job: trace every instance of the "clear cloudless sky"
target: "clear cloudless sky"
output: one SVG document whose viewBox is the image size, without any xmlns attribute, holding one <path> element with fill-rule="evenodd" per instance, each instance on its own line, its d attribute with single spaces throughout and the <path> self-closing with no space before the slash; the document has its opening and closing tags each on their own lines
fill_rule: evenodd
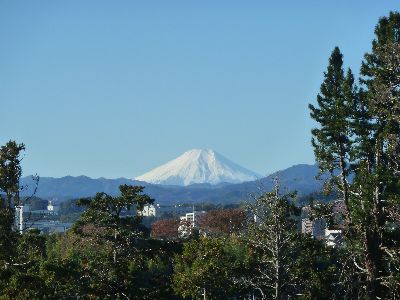
<svg viewBox="0 0 400 300">
<path fill-rule="evenodd" d="M 78 1 L 20 1 L 2 0 L 0 6 L 0 144 L 14 139 L 27 145 L 23 163 L 24 175 L 35 173 L 44 176 L 84 175 L 109 178 L 138 176 L 192 148 L 211 148 L 241 165 L 264 175 L 300 163 L 314 163 L 310 131 L 315 124 L 310 120 L 307 104 L 315 101 L 331 51 L 337 44 L 343 52 L 345 63 L 357 73 L 364 53 L 370 50 L 375 25 L 380 17 L 400 8 L 399 0 L 350 0 L 223 1 L 164 1 Z"/>
</svg>

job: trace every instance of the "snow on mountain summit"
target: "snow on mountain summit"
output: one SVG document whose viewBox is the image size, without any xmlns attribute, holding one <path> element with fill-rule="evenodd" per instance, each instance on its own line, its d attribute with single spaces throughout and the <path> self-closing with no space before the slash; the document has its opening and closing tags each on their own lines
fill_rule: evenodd
<svg viewBox="0 0 400 300">
<path fill-rule="evenodd" d="M 145 181 L 149 183 L 169 185 L 188 185 L 198 183 L 205 183 L 216 184 L 225 182 L 230 183 L 237 183 L 254 180 L 261 177 L 259 175 L 236 164 L 224 157 L 220 154 L 210 149 L 194 149 L 186 152 L 177 158 L 165 164 L 154 169 L 147 173 L 135 178 L 135 180 Z"/>
</svg>

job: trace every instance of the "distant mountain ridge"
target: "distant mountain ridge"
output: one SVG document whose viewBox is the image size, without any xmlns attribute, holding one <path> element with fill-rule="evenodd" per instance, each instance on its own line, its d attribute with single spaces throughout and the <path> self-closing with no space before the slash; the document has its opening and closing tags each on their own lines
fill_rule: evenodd
<svg viewBox="0 0 400 300">
<path fill-rule="evenodd" d="M 273 189 L 274 179 L 278 176 L 282 190 L 297 191 L 299 195 L 307 195 L 311 193 L 320 191 L 323 185 L 323 181 L 316 180 L 315 177 L 318 173 L 318 167 L 315 165 L 307 165 L 303 164 L 293 166 L 284 170 L 276 172 L 266 177 L 252 181 L 236 184 L 221 184 L 217 185 L 205 184 L 197 184 L 185 186 L 175 186 L 157 185 L 125 178 L 113 179 L 109 179 L 101 178 L 95 179 L 84 176 L 80 176 L 76 177 L 68 176 L 60 178 L 44 177 L 40 178 L 39 184 L 36 196 L 46 199 L 51 199 L 56 198 L 60 201 L 77 198 L 94 196 L 98 192 L 103 192 L 116 196 L 119 192 L 118 187 L 122 184 L 145 186 L 145 192 L 155 199 L 158 203 L 165 204 L 188 203 L 197 202 L 230 203 L 245 201 L 250 200 L 252 196 Z M 21 184 L 29 187 L 22 192 L 22 196 L 30 195 L 33 192 L 34 184 L 30 175 L 21 179 Z"/>
<path fill-rule="evenodd" d="M 262 177 L 254 172 L 242 167 L 226 158 L 222 155 L 211 149 L 192 149 L 184 153 L 178 157 L 134 179 L 154 184 L 187 186 L 193 184 L 202 184 L 207 183 L 211 184 L 228 183 L 238 183 L 255 180 Z"/>
</svg>

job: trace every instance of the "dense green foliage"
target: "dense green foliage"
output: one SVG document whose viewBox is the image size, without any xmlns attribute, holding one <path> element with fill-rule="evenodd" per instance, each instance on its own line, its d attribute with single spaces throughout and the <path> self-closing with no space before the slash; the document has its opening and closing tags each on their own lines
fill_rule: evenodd
<svg viewBox="0 0 400 300">
<path fill-rule="evenodd" d="M 394 12 L 380 20 L 376 28 L 371 52 L 366 54 L 361 69 L 360 83 L 357 87 L 352 72 L 343 70 L 343 56 L 337 46 L 332 53 L 316 105 L 310 105 L 311 116 L 318 124 L 312 132 L 312 143 L 321 173 L 328 178 L 327 190 L 343 197 L 345 208 L 334 210 L 329 196 L 319 203 L 311 199 L 307 208 L 310 220 L 324 218 L 330 227 L 341 230 L 345 239 L 331 247 L 323 237 L 319 239 L 299 232 L 300 206 L 295 194 L 282 194 L 277 183 L 274 191 L 260 195 L 245 209 L 216 209 L 203 216 L 196 224 L 190 235 L 183 237 L 177 231 L 182 223 L 175 218 L 155 223 L 152 234 L 140 214 L 144 207 L 154 202 L 145 192 L 143 187 L 122 185 L 118 197 L 99 192 L 95 197 L 66 203 L 64 209 L 73 212 L 77 220 L 72 229 L 63 234 L 46 235 L 34 230 L 17 231 L 15 224 L 16 207 L 22 203 L 20 198 L 21 156 L 26 147 L 11 140 L 0 149 L 0 299 L 268 299 L 400 299 L 400 14 Z M 44 204 L 30 197 L 33 202 L 38 207 Z"/>
<path fill-rule="evenodd" d="M 324 82 L 321 86 L 321 92 L 317 97 L 318 107 L 310 106 L 312 118 L 319 123 L 319 127 L 313 130 L 313 144 L 316 157 L 322 172 L 330 171 L 336 188 L 342 192 L 347 208 L 348 249 L 353 249 L 348 254 L 352 258 L 355 268 L 344 268 L 350 281 L 356 279 L 350 295 L 356 294 L 371 299 L 386 297 L 399 297 L 400 282 L 398 276 L 399 271 L 400 221 L 399 217 L 400 203 L 400 95 L 400 14 L 391 12 L 389 16 L 380 19 L 375 31 L 376 38 L 372 41 L 372 49 L 370 53 L 365 54 L 361 69 L 360 88 L 354 87 L 354 80 L 350 70 L 344 78 L 342 55 L 339 49 L 335 48 L 330 59 Z M 354 178 L 350 184 L 349 180 L 350 171 Z"/>
</svg>

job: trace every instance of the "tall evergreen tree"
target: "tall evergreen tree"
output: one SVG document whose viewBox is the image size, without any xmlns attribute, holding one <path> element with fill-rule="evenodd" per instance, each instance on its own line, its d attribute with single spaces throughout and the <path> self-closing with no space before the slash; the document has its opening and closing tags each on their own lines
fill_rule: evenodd
<svg viewBox="0 0 400 300">
<path fill-rule="evenodd" d="M 350 70 L 345 77 L 342 70 L 342 56 L 337 48 L 333 51 L 320 94 L 317 99 L 318 107 L 310 105 L 311 117 L 319 123 L 320 127 L 313 130 L 313 144 L 317 160 L 320 164 L 320 170 L 332 172 L 336 168 L 340 171 L 337 183 L 343 194 L 348 213 L 349 227 L 354 251 L 350 254 L 358 273 L 359 287 L 368 299 L 392 296 L 400 287 L 395 271 L 398 264 L 396 252 L 399 248 L 399 226 L 393 216 L 397 216 L 400 205 L 400 170 L 399 166 L 400 152 L 400 14 L 391 12 L 389 17 L 381 18 L 375 30 L 376 37 L 372 43 L 372 52 L 366 54 L 361 68 L 361 89 L 356 92 Z M 354 171 L 354 179 L 351 185 L 346 180 L 351 170 Z"/>
<path fill-rule="evenodd" d="M 338 47 L 335 47 L 330 57 L 327 70 L 324 74 L 324 80 L 320 88 L 320 92 L 317 97 L 317 106 L 309 105 L 311 117 L 319 123 L 319 127 L 312 130 L 312 143 L 315 155 L 318 162 L 321 173 L 329 172 L 331 176 L 331 183 L 335 184 L 342 193 L 344 201 L 348 206 L 349 196 L 349 185 L 348 178 L 350 171 L 350 158 L 352 143 L 350 131 L 350 124 L 352 113 L 352 109 L 355 97 L 354 78 L 350 68 L 345 77 L 343 67 L 343 56 Z M 336 173 L 339 169 L 339 174 Z"/>
<path fill-rule="evenodd" d="M 7 203 L 6 201 L 5 206 L 11 208 L 15 205 L 19 205 L 20 179 L 22 173 L 22 169 L 20 164 L 22 160 L 20 156 L 25 149 L 25 144 L 18 144 L 14 141 L 10 140 L 8 143 L 0 148 L 0 190 L 5 194 Z"/>
<path fill-rule="evenodd" d="M 391 12 L 388 17 L 381 18 L 375 29 L 376 38 L 372 41 L 372 52 L 365 54 L 361 69 L 361 82 L 365 91 L 360 96 L 363 100 L 364 110 L 358 115 L 367 115 L 369 119 L 366 127 L 357 126 L 355 132 L 358 136 L 359 146 L 355 154 L 358 164 L 355 179 L 352 210 L 359 226 L 364 257 L 364 266 L 366 273 L 366 289 L 367 297 L 373 299 L 387 295 L 384 286 L 388 287 L 387 282 L 396 277 L 387 262 L 391 260 L 393 247 L 399 249 L 398 227 L 392 227 L 393 221 L 388 211 L 399 210 L 400 180 L 400 89 L 400 14 L 396 12 Z M 394 288 L 389 288 L 389 292 L 393 292 Z M 398 282 L 396 290 L 400 289 Z"/>
<path fill-rule="evenodd" d="M 17 236 L 15 231 L 13 231 L 15 215 L 14 205 L 19 205 L 20 179 L 22 172 L 20 163 L 21 161 L 21 154 L 25 149 L 24 144 L 19 144 L 14 141 L 10 141 L 0 148 L 0 217 L 0 260 L 7 267 L 11 262 L 16 249 Z"/>
</svg>

